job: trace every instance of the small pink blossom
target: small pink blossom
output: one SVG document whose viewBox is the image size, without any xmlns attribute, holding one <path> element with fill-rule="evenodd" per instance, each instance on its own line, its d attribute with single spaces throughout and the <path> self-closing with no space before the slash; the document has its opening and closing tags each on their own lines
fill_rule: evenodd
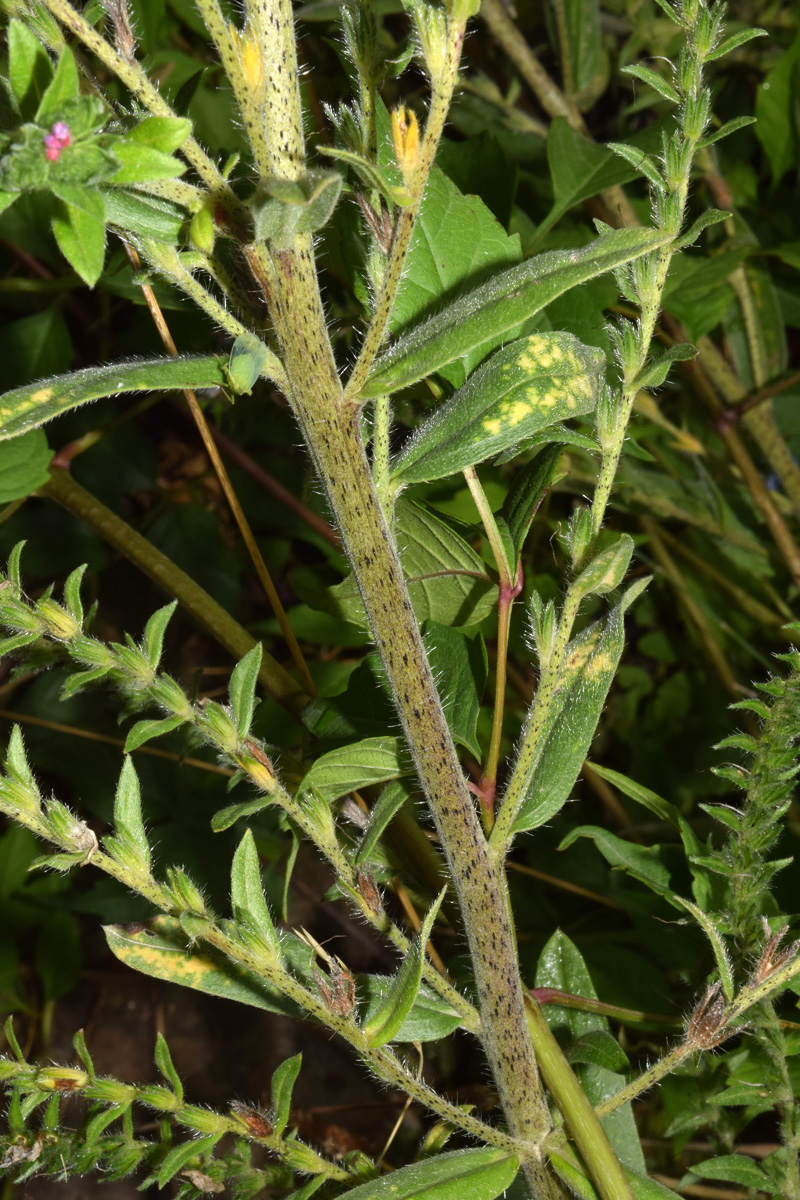
<svg viewBox="0 0 800 1200">
<path fill-rule="evenodd" d="M 68 125 L 64 122 L 55 122 L 51 128 L 51 132 L 43 138 L 46 151 L 46 156 L 49 161 L 56 161 L 60 156 L 62 150 L 71 144 L 72 138 Z"/>
<path fill-rule="evenodd" d="M 64 147 L 69 146 L 72 140 L 70 130 L 68 126 L 65 122 L 57 122 L 52 125 L 51 135 Z"/>
</svg>

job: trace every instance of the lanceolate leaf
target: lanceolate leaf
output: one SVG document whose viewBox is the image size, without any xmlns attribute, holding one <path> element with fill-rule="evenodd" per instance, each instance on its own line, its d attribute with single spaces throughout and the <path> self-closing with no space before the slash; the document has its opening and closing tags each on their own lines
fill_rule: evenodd
<svg viewBox="0 0 800 1200">
<path fill-rule="evenodd" d="M 557 692 L 548 726 L 543 733 L 524 801 L 514 824 L 516 832 L 536 828 L 553 817 L 567 801 L 588 753 L 612 681 L 615 675 L 624 644 L 623 616 L 626 609 L 641 589 L 636 583 L 609 614 L 601 629 L 599 622 L 575 639 L 570 650 L 562 685 Z"/>
<path fill-rule="evenodd" d="M 395 391 L 411 384 L 513 329 L 572 287 L 640 256 L 664 243 L 668 236 L 659 230 L 624 229 L 606 233 L 581 249 L 546 253 L 497 274 L 487 283 L 459 299 L 438 314 L 401 336 L 377 362 L 362 392 L 364 398 Z"/>
<path fill-rule="evenodd" d="M 504 502 L 500 518 L 503 523 L 502 528 L 507 534 L 513 554 L 512 570 L 516 571 L 523 546 L 536 512 L 555 476 L 562 453 L 562 445 L 556 444 L 546 448 L 520 470 L 513 482 Z"/>
<path fill-rule="evenodd" d="M 412 1008 L 421 984 L 426 947 L 435 919 L 444 896 L 444 889 L 431 906 L 415 937 L 410 950 L 402 962 L 380 1003 L 361 1022 L 362 1030 L 371 1046 L 380 1047 L 395 1039 Z"/>
<path fill-rule="evenodd" d="M 518 1170 L 518 1161 L 498 1148 L 480 1147 L 445 1153 L 400 1169 L 347 1192 L 348 1200 L 493 1200 L 507 1189 L 513 1181 Z"/>
<path fill-rule="evenodd" d="M 292 1092 L 302 1064 L 302 1054 L 297 1054 L 283 1062 L 277 1067 L 272 1076 L 271 1086 L 273 1113 L 273 1126 L 276 1134 L 282 1134 L 289 1120 L 291 1104 Z"/>
<path fill-rule="evenodd" d="M 590 411 L 595 405 L 606 359 L 600 350 L 584 346 L 569 333 L 538 333 L 514 342 L 495 353 L 417 432 L 397 458 L 393 473 L 395 481 L 406 483 L 430 481 L 451 475 L 501 452 L 549 426 Z"/>
<path fill-rule="evenodd" d="M 258 854 L 252 832 L 248 829 L 242 839 L 233 859 L 231 878 L 231 896 L 234 919 L 237 923 L 243 923 L 255 930 L 278 958 L 282 957 L 279 937 L 272 921 L 262 888 Z"/>
<path fill-rule="evenodd" d="M 261 977 L 208 948 L 192 947 L 178 920 L 164 916 L 157 916 L 142 930 L 113 925 L 105 926 L 104 931 L 110 949 L 121 962 L 143 974 L 268 1011 L 296 1016 L 299 1012 L 290 1001 L 272 989 Z"/>
<path fill-rule="evenodd" d="M 422 984 L 410 1009 L 394 1036 L 394 1041 L 409 1042 L 434 1041 L 446 1036 L 461 1025 L 461 1015 L 448 1005 L 446 1001 L 430 988 Z M 396 981 L 391 977 L 371 975 L 357 977 L 358 995 L 366 999 L 366 1007 L 362 1014 L 362 1021 L 368 1023 L 379 1008 L 384 1004 L 387 993 Z"/>
<path fill-rule="evenodd" d="M 125 362 L 104 367 L 90 368 L 62 376 L 55 377 L 9 391 L 0 397 L 0 440 L 14 437 L 82 404 L 104 397 L 134 392 L 222 386 L 228 382 L 224 363 L 215 355 Z"/>
</svg>

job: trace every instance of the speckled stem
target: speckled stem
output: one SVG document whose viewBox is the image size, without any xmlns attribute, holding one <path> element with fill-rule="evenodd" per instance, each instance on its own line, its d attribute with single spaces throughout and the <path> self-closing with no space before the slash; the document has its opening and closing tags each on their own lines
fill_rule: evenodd
<svg viewBox="0 0 800 1200">
<path fill-rule="evenodd" d="M 293 388 L 291 399 L 343 539 L 440 839 L 461 905 L 474 968 L 485 1047 L 510 1130 L 536 1196 L 548 1197 L 555 1183 L 540 1158 L 539 1145 L 551 1124 L 527 1027 L 513 935 L 507 909 L 501 868 L 492 860 L 447 725 L 409 599 L 396 548 L 373 483 L 361 435 L 358 406 L 344 401 L 327 337 L 309 240 L 298 239 L 298 251 L 272 254 L 277 276 L 275 321 Z"/>
</svg>

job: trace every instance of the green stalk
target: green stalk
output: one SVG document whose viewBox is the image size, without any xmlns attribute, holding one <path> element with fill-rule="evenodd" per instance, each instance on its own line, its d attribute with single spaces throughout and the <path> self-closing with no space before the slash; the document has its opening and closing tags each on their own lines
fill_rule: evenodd
<svg viewBox="0 0 800 1200">
<path fill-rule="evenodd" d="M 478 789 L 481 801 L 484 826 L 488 837 L 494 824 L 494 806 L 503 724 L 506 683 L 506 674 L 511 611 L 516 597 L 522 589 L 522 575 L 514 576 L 495 519 L 474 467 L 466 468 L 463 473 L 479 513 L 492 550 L 499 576 L 498 601 L 497 657 L 495 673 L 495 688 L 493 718 L 489 749 Z"/>
<path fill-rule="evenodd" d="M 347 385 L 346 398 L 355 400 L 363 386 L 385 336 L 387 325 L 400 282 L 424 190 L 445 124 L 457 78 L 466 22 L 452 18 L 448 22 L 446 42 L 441 69 L 433 76 L 431 102 L 417 163 L 406 185 L 412 197 L 412 204 L 399 209 L 382 285 L 369 326 Z"/>
<path fill-rule="evenodd" d="M 502 870 L 490 856 L 446 721 L 405 584 L 395 544 L 374 485 L 361 435 L 359 407 L 343 397 L 327 335 L 309 239 L 303 238 L 296 252 L 275 252 L 273 257 L 278 275 L 276 325 L 292 387 L 291 398 L 345 546 L 450 871 L 459 898 L 475 974 L 484 1045 L 512 1136 L 534 1193 L 547 1198 L 555 1184 L 542 1162 L 539 1144 L 551 1124 L 528 1033 L 512 929 L 506 906 Z"/>
<path fill-rule="evenodd" d="M 564 1120 L 570 1135 L 581 1155 L 585 1166 L 602 1200 L 635 1200 L 631 1186 L 590 1101 L 548 1025 L 540 1006 L 528 992 L 526 996 L 527 1017 L 542 1074 Z"/>
<path fill-rule="evenodd" d="M 49 482 L 39 489 L 39 494 L 54 500 L 69 511 L 137 566 L 154 582 L 172 596 L 238 661 L 257 643 L 208 593 L 129 525 L 89 493 L 64 469 L 53 469 Z M 297 716 L 308 703 L 310 699 L 298 683 L 265 651 L 259 673 L 259 681 L 274 698 Z"/>
</svg>

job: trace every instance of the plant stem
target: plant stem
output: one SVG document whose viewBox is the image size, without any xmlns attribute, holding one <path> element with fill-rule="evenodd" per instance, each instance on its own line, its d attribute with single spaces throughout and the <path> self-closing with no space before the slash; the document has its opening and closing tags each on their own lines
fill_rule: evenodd
<svg viewBox="0 0 800 1200">
<path fill-rule="evenodd" d="M 432 166 L 448 113 L 457 76 L 466 24 L 451 18 L 448 22 L 447 42 L 441 71 L 433 80 L 430 108 L 416 166 L 407 187 L 413 199 L 410 205 L 398 209 L 393 236 L 381 289 L 355 365 L 347 383 L 346 399 L 356 399 L 363 386 L 382 343 L 401 277 L 428 175 Z"/>
<path fill-rule="evenodd" d="M 526 996 L 527 1017 L 542 1074 L 597 1190 L 602 1200 L 634 1200 L 634 1193 L 593 1107 L 558 1042 L 548 1025 L 540 1006 L 529 992 Z"/>
<path fill-rule="evenodd" d="M 509 1127 L 532 1187 L 548 1197 L 554 1185 L 537 1148 L 550 1122 L 525 1019 L 522 991 L 501 870 L 489 853 L 440 702 L 408 594 L 395 544 L 374 486 L 361 435 L 358 405 L 344 400 L 326 334 L 320 297 L 308 239 L 298 239 L 298 251 L 274 253 L 278 280 L 275 322 L 292 385 L 292 401 L 327 495 L 364 601 L 365 608 L 461 905 L 475 974 L 484 1044 Z"/>
<path fill-rule="evenodd" d="M 217 602 L 185 573 L 130 526 L 78 484 L 66 470 L 55 468 L 51 473 L 49 482 L 40 489 L 38 493 L 54 500 L 70 511 L 137 566 L 159 586 L 172 596 L 238 661 L 257 643 Z M 297 716 L 308 703 L 310 697 L 276 660 L 264 652 L 258 680 L 274 698 Z"/>
<path fill-rule="evenodd" d="M 504 713 L 508 648 L 511 612 L 515 598 L 520 594 L 523 585 L 521 567 L 514 579 L 495 519 L 474 467 L 466 468 L 463 473 L 479 513 L 492 550 L 499 576 L 497 649 L 493 719 L 489 750 L 478 787 L 484 826 L 487 836 L 491 833 L 494 822 L 494 807 Z"/>
<path fill-rule="evenodd" d="M 389 396 L 375 397 L 373 402 L 372 469 L 375 486 L 387 523 L 391 524 L 393 499 L 390 483 L 390 449 L 391 401 Z"/>
</svg>

